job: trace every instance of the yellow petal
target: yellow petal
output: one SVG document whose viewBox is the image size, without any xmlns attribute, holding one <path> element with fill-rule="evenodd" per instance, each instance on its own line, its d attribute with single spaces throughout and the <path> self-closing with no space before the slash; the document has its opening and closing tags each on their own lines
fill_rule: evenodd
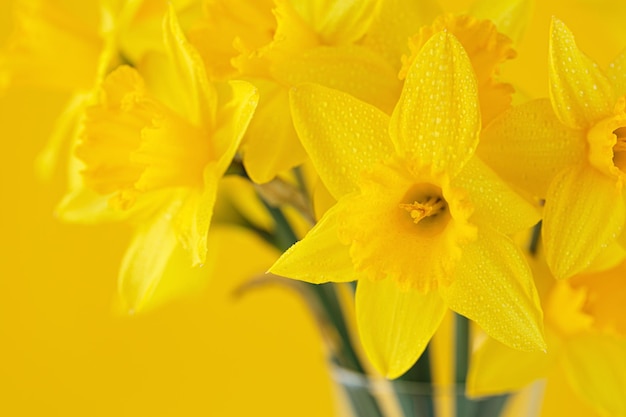
<svg viewBox="0 0 626 417">
<path fill-rule="evenodd" d="M 421 355 L 442 320 L 447 309 L 436 291 L 424 294 L 412 289 L 402 290 L 391 278 L 375 282 L 368 279 L 363 279 L 358 282 L 356 294 L 356 304 L 357 324 L 366 353 L 380 373 L 388 378 L 397 378 L 409 369 Z"/>
<path fill-rule="evenodd" d="M 87 102 L 88 94 L 75 94 L 69 101 L 56 121 L 54 127 L 53 131 L 45 146 L 39 154 L 35 162 L 35 167 L 38 174 L 44 180 L 49 181 L 57 170 L 59 165 L 63 160 L 62 154 L 69 147 L 73 147 L 78 138 L 80 122 L 79 122 L 84 114 L 84 109 Z"/>
<path fill-rule="evenodd" d="M 271 29 L 273 36 L 272 42 L 258 49 L 249 49 L 253 44 L 237 39 L 233 45 L 242 53 L 231 61 L 233 65 L 241 74 L 258 78 L 267 78 L 272 79 L 272 68 L 277 61 L 288 60 L 295 54 L 307 49 L 318 46 L 320 42 L 318 35 L 314 30 L 295 9 L 295 3 L 287 0 L 275 0 L 275 9 L 271 9 L 276 21 L 276 27 Z"/>
<path fill-rule="evenodd" d="M 477 88 L 472 67 L 463 48 L 455 38 L 446 32 L 440 32 L 432 37 L 421 49 L 414 63 L 409 70 L 401 96 L 392 116 L 390 127 L 390 134 L 399 154 L 415 159 L 420 165 L 431 166 L 433 171 L 446 171 L 453 177 L 472 155 L 478 142 L 478 133 L 480 129 L 480 117 L 478 105 Z"/>
<path fill-rule="evenodd" d="M 626 258 L 626 250 L 623 245 L 618 243 L 620 238 L 614 242 L 605 247 L 600 253 L 584 271 L 585 274 L 601 272 L 614 268 Z M 620 237 L 623 237 L 625 231 L 622 231 Z"/>
<path fill-rule="evenodd" d="M 118 210 L 109 205 L 109 198 L 105 197 L 86 187 L 80 187 L 67 193 L 61 200 L 55 210 L 56 215 L 62 220 L 73 223 L 80 223 L 87 224 L 122 220 L 128 217 L 130 211 Z"/>
<path fill-rule="evenodd" d="M 580 274 L 568 280 L 574 288 L 581 288 L 586 296 L 585 303 L 582 309 L 583 312 L 592 318 L 594 328 L 606 333 L 617 334 L 622 336 L 626 336 L 626 315 L 622 314 L 626 301 L 626 286 L 624 280 L 626 273 L 626 262 L 622 251 L 620 263 L 600 272 Z"/>
<path fill-rule="evenodd" d="M 268 271 L 274 274 L 313 283 L 354 281 L 356 278 L 349 252 L 349 246 L 343 245 L 339 240 L 337 233 L 339 206 L 335 204 L 309 232 L 303 239 L 288 249 Z"/>
<path fill-rule="evenodd" d="M 215 126 L 215 113 L 217 106 L 217 97 L 212 85 L 209 83 L 203 62 L 200 56 L 193 46 L 187 41 L 179 24 L 174 6 L 170 4 L 163 23 L 164 41 L 174 67 L 175 78 L 171 80 L 175 84 L 170 87 L 179 94 L 175 108 L 189 119 L 193 124 L 211 129 Z"/>
<path fill-rule="evenodd" d="M 260 102 L 257 110 L 251 122 L 242 144 L 243 162 L 250 178 L 257 183 L 265 183 L 273 179 L 279 173 L 287 170 L 304 162 L 307 156 L 305 151 L 299 141 L 289 113 L 289 90 L 284 86 L 274 82 L 260 80 L 255 83 L 260 90 Z"/>
<path fill-rule="evenodd" d="M 559 121 L 547 99 L 538 99 L 512 108 L 495 120 L 481 132 L 481 142 L 477 152 L 485 162 L 506 180 L 538 197 L 545 197 L 551 179 L 560 171 L 585 159 L 586 141 L 583 131 L 568 128 Z"/>
<path fill-rule="evenodd" d="M 118 290 L 124 304 L 129 312 L 140 311 L 148 303 L 160 281 L 169 259 L 178 244 L 170 218 L 163 213 L 155 214 L 153 221 L 140 224 L 135 233 L 122 261 L 118 283 Z"/>
<path fill-rule="evenodd" d="M 364 45 L 386 58 L 387 62 L 393 65 L 397 72 L 401 65 L 400 57 L 408 52 L 407 39 L 415 33 L 417 29 L 432 22 L 442 11 L 438 1 L 430 0 L 415 1 L 411 0 L 385 0 L 381 4 L 363 41 Z"/>
<path fill-rule="evenodd" d="M 541 405 L 541 417 L 567 416 L 570 417 L 601 417 L 601 414 L 581 399 L 573 389 L 561 366 L 553 368 L 547 378 L 547 382 L 543 396 L 543 401 Z"/>
<path fill-rule="evenodd" d="M 550 368 L 557 363 L 559 348 L 559 342 L 555 335 L 546 330 L 546 340 L 548 344 L 548 352 L 525 352 L 513 349 L 491 338 L 486 338 L 476 351 L 472 354 L 468 374 L 468 393 L 473 396 L 493 395 L 520 390 L 534 381 L 541 378 L 545 378 Z"/>
<path fill-rule="evenodd" d="M 189 259 L 189 253 L 180 245 L 176 245 L 169 257 L 165 256 L 166 260 L 166 265 L 155 280 L 153 286 L 140 302 L 135 305 L 129 304 L 128 294 L 123 292 L 119 293 L 116 308 L 121 310 L 120 313 L 127 314 L 148 313 L 184 297 L 198 296 L 205 290 L 214 273 L 216 258 L 215 253 L 202 265 L 198 267 L 191 266 Z"/>
<path fill-rule="evenodd" d="M 597 121 L 612 114 L 614 102 L 612 89 L 609 81 L 596 64 L 578 49 L 573 35 L 563 22 L 557 19 L 553 18 L 551 27 L 549 73 L 550 83 L 550 94 L 555 111 L 560 120 L 566 125 L 573 128 L 587 128 Z"/>
<path fill-rule="evenodd" d="M 510 38 L 518 45 L 531 19 L 533 2 L 532 0 L 507 0 L 503 1 L 485 0 L 479 0 L 474 3 L 470 11 L 470 15 L 483 19 L 489 19 L 494 23 L 500 32 L 506 35 Z"/>
<path fill-rule="evenodd" d="M 9 83 L 19 86 L 33 86 L 65 91 L 89 90 L 96 81 L 97 69 L 103 44 L 98 32 L 98 4 L 94 2 L 89 3 L 85 2 L 78 7 L 68 7 L 57 1 L 39 1 L 15 1 L 16 26 L 5 50 L 0 51 L 0 79 L 6 77 Z"/>
<path fill-rule="evenodd" d="M 612 336 L 594 334 L 581 336 L 569 341 L 564 364 L 565 371 L 574 391 L 591 406 L 607 416 L 626 416 L 626 363 L 626 341 Z"/>
<path fill-rule="evenodd" d="M 375 163 L 393 155 L 393 148 L 387 133 L 389 117 L 377 108 L 360 101 L 345 93 L 312 84 L 305 84 L 292 89 L 290 94 L 292 114 L 294 125 L 304 147 L 309 155 L 321 178 L 333 196 L 337 199 L 346 194 L 357 189 L 356 182 L 361 172 Z"/>
<path fill-rule="evenodd" d="M 520 251 L 508 237 L 484 227 L 479 232 L 477 240 L 465 246 L 462 260 L 458 263 L 455 278 L 450 287 L 441 287 L 440 292 L 449 308 L 477 322 L 490 336 L 503 343 L 516 349 L 527 351 L 545 350 L 546 346 L 542 335 L 543 317 L 539 301 L 530 270 Z"/>
<path fill-rule="evenodd" d="M 581 271 L 588 266 L 603 249 L 617 237 L 623 228 L 626 210 L 621 194 L 614 181 L 591 168 L 583 169 L 572 168 L 564 171 L 555 177 L 547 195 L 544 216 L 543 240 L 545 247 L 546 259 L 556 279 L 567 278 Z"/>
<path fill-rule="evenodd" d="M 315 83 L 346 92 L 361 100 L 374 105 L 390 114 L 397 101 L 401 88 L 401 84 L 396 75 L 396 70 L 379 55 L 366 48 L 356 45 L 329 46 L 322 46 L 308 50 L 298 55 L 292 56 L 275 64 L 273 73 L 276 78 L 289 85 L 297 85 L 305 82 Z"/>
<path fill-rule="evenodd" d="M 174 222 L 176 229 L 176 235 L 183 248 L 190 254 L 192 266 L 198 266 L 205 262 L 207 251 L 207 236 L 213 213 L 213 209 L 215 202 L 219 177 L 216 173 L 216 168 L 212 163 L 205 168 L 204 177 L 204 186 L 202 190 L 192 190 L 188 193 L 176 215 Z"/>
<path fill-rule="evenodd" d="M 218 158 L 215 173 L 220 176 L 226 171 L 237 151 L 244 135 L 251 121 L 259 99 L 259 95 L 257 89 L 251 84 L 247 82 L 238 80 L 230 81 L 225 85 L 220 85 L 218 89 L 219 105 L 216 116 L 216 124 L 212 139 L 213 144 Z"/>
<path fill-rule="evenodd" d="M 450 184 L 462 188 L 468 192 L 475 211 L 472 217 L 472 222 L 489 225 L 502 233 L 511 234 L 533 226 L 540 220 L 540 214 L 538 209 L 512 190 L 503 180 L 477 157 L 473 157 L 467 163 L 461 172 Z"/>
<path fill-rule="evenodd" d="M 403 66 L 398 76 L 403 79 L 414 62 L 420 50 L 431 37 L 439 32 L 444 31 L 454 36 L 461 44 L 468 57 L 473 69 L 476 80 L 482 124 L 486 125 L 496 116 L 511 106 L 511 99 L 514 89 L 510 84 L 499 82 L 498 77 L 501 64 L 515 57 L 516 53 L 509 38 L 499 32 L 496 27 L 491 21 L 478 19 L 473 16 L 465 15 L 458 16 L 450 13 L 439 16 L 431 25 L 420 28 L 419 32 L 409 39 L 410 55 L 402 57 Z"/>
<path fill-rule="evenodd" d="M 235 40 L 247 50 L 255 50 L 269 44 L 272 40 L 272 35 L 276 29 L 276 20 L 272 12 L 273 0 L 241 1 L 219 0 L 217 1 L 203 2 L 204 15 L 189 32 L 189 38 L 204 59 L 205 65 L 213 78 L 224 79 L 236 75 L 236 71 L 231 62 L 238 54 L 238 50 L 232 45 Z"/>
<path fill-rule="evenodd" d="M 294 7 L 302 18 L 311 26 L 325 44 L 340 45 L 356 42 L 364 36 L 379 6 L 380 0 L 320 0 L 316 1 L 300 1 L 292 2 Z"/>
<path fill-rule="evenodd" d="M 626 94 L 626 50 L 623 50 L 609 65 L 606 74 L 612 85 L 616 97 L 622 96 Z"/>
</svg>

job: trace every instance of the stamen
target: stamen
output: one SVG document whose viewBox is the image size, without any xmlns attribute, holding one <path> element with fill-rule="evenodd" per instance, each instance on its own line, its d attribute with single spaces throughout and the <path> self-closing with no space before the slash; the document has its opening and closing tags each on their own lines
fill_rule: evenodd
<svg viewBox="0 0 626 417">
<path fill-rule="evenodd" d="M 439 197 L 430 196 L 427 201 L 422 203 L 415 201 L 409 204 L 405 203 L 398 204 L 400 208 L 405 210 L 409 213 L 415 224 L 418 224 L 423 218 L 435 216 L 440 213 L 445 209 L 445 201 Z"/>
</svg>

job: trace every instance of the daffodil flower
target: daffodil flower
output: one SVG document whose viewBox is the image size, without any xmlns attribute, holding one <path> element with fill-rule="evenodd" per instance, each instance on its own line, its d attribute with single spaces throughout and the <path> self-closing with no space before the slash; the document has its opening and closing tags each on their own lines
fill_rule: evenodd
<svg viewBox="0 0 626 417">
<path fill-rule="evenodd" d="M 543 238 L 547 261 L 556 279 L 568 278 L 584 270 L 606 249 L 615 244 L 624 242 L 623 232 L 626 215 L 623 188 L 626 175 L 624 132 L 626 125 L 626 80 L 623 69 L 626 62 L 626 55 L 622 55 L 604 72 L 577 48 L 573 35 L 561 21 L 554 19 L 551 28 L 550 53 L 550 81 L 551 103 L 546 100 L 534 100 L 511 110 L 496 121 L 484 131 L 480 154 L 505 178 L 539 197 L 545 197 Z"/>
<path fill-rule="evenodd" d="M 347 94 L 313 84 L 301 85 L 291 91 L 291 101 L 295 127 L 320 176 L 337 202 L 302 240 L 285 252 L 269 271 L 276 274 L 315 283 L 357 281 L 356 308 L 358 328 L 367 354 L 381 373 L 392 378 L 404 373 L 418 358 L 438 326 L 448 307 L 476 321 L 492 336 L 518 349 L 539 350 L 544 348 L 541 326 L 542 314 L 529 269 L 519 250 L 506 235 L 533 225 L 539 218 L 536 209 L 509 189 L 475 154 L 480 128 L 480 116 L 474 72 L 463 48 L 448 32 L 438 32 L 424 45 L 408 71 L 401 97 L 391 116 Z"/>
<path fill-rule="evenodd" d="M 626 294 L 623 278 L 626 271 L 626 261 L 606 271 L 575 276 L 566 281 L 554 281 L 544 263 L 537 261 L 535 265 L 535 276 L 540 287 L 547 287 L 542 296 L 545 314 L 545 330 L 548 347 L 548 354 L 515 351 L 489 338 L 485 339 L 473 355 L 469 372 L 468 389 L 472 395 L 490 395 L 522 389 L 533 381 L 545 378 L 547 382 L 542 415 L 551 416 L 550 408 L 556 406 L 560 413 L 565 413 L 569 416 L 626 416 L 626 398 L 623 394 L 626 390 L 626 322 L 623 310 Z"/>
<path fill-rule="evenodd" d="M 68 1 L 52 0 L 16 0 L 15 5 L 15 30 L 7 43 L 0 51 L 0 91 L 10 87 L 33 87 L 72 95 L 60 112 L 48 142 L 37 158 L 36 167 L 40 176 L 48 180 L 66 158 L 65 152 L 75 146 L 84 109 L 108 73 L 123 62 L 138 63 L 146 54 L 164 50 L 159 34 L 159 24 L 167 8 L 167 1 L 125 0 Z M 182 13 L 188 14 L 191 7 L 188 0 L 175 0 L 171 3 Z M 78 181 L 72 166 L 69 170 L 68 186 L 73 189 Z M 68 165 L 74 166 L 76 162 L 69 158 Z"/>
<path fill-rule="evenodd" d="M 65 207 L 73 217 L 85 221 L 99 217 L 103 211 L 112 209 L 135 224 L 135 234 L 122 263 L 119 287 L 121 294 L 129 309 L 137 310 L 146 305 L 164 273 L 179 273 L 181 283 L 185 280 L 184 274 L 167 268 L 169 260 L 181 246 L 188 254 L 188 265 L 203 265 L 207 251 L 207 236 L 219 180 L 231 162 L 255 108 L 258 96 L 255 88 L 242 80 L 217 85 L 208 81 L 202 60 L 185 38 L 176 18 L 175 10 L 171 6 L 164 20 L 164 38 L 169 60 L 154 59 L 142 72 L 124 65 L 112 72 L 105 80 L 97 103 L 88 108 L 81 142 L 75 152 L 85 165 L 83 172 L 85 187 L 103 196 L 95 202 L 86 205 L 83 191 L 70 195 Z M 109 208 L 101 202 L 108 200 Z"/>
</svg>

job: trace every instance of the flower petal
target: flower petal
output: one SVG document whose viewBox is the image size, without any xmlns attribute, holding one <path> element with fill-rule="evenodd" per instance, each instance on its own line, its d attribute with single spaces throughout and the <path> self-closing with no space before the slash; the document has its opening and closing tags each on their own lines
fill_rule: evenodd
<svg viewBox="0 0 626 417">
<path fill-rule="evenodd" d="M 215 113 L 217 106 L 217 97 L 212 84 L 209 83 L 203 62 L 199 54 L 191 44 L 186 39 L 178 21 L 174 6 L 170 3 L 163 23 L 164 27 L 164 41 L 174 67 L 175 77 L 170 80 L 175 83 L 172 89 L 178 92 L 176 106 L 171 107 L 177 109 L 196 125 L 211 128 L 215 127 Z"/>
<path fill-rule="evenodd" d="M 149 301 L 160 281 L 169 259 L 178 244 L 170 218 L 164 213 L 160 213 L 154 216 L 152 220 L 139 225 L 127 250 L 122 261 L 118 283 L 118 290 L 124 304 L 130 312 L 141 310 Z"/>
<path fill-rule="evenodd" d="M 549 72 L 551 100 L 556 113 L 560 120 L 566 125 L 573 128 L 587 128 L 597 121 L 611 114 L 614 102 L 612 89 L 609 81 L 596 64 L 578 49 L 573 35 L 561 20 L 553 18 L 551 28 Z"/>
<path fill-rule="evenodd" d="M 462 46 L 453 36 L 446 32 L 440 32 L 432 37 L 421 49 L 414 63 L 409 69 L 401 97 L 393 113 L 389 130 L 392 139 L 399 154 L 414 159 L 422 166 L 431 166 L 434 172 L 447 171 L 452 178 L 473 154 L 478 142 L 478 133 L 480 129 L 480 118 L 477 93 L 477 87 L 472 66 Z"/>
<path fill-rule="evenodd" d="M 276 78 L 289 85 L 296 85 L 306 82 L 314 83 L 337 89 L 350 94 L 357 98 L 373 105 L 390 114 L 397 101 L 401 88 L 401 83 L 398 79 L 394 68 L 379 55 L 368 49 L 357 45 L 344 45 L 342 46 L 322 46 L 307 50 L 297 55 L 290 55 L 289 59 L 281 60 L 275 64 L 273 73 Z"/>
<path fill-rule="evenodd" d="M 615 99 L 626 94 L 626 50 L 623 50 L 609 65 L 606 74 L 612 85 L 615 95 Z"/>
<path fill-rule="evenodd" d="M 189 252 L 193 266 L 197 266 L 204 263 L 207 255 L 207 236 L 212 217 L 217 192 L 217 188 L 219 177 L 215 174 L 216 166 L 212 164 L 206 167 L 204 173 L 204 186 L 202 191 L 196 191 L 188 192 L 180 208 L 177 212 L 174 221 L 177 238 L 185 250 Z"/>
<path fill-rule="evenodd" d="M 545 378 L 549 370 L 557 361 L 559 349 L 558 338 L 546 329 L 546 339 L 548 343 L 548 352 L 524 352 L 510 348 L 491 338 L 486 338 L 479 347 L 472 355 L 468 375 L 468 393 L 473 396 L 493 395 L 520 390 L 537 379 Z"/>
<path fill-rule="evenodd" d="M 274 264 L 268 271 L 274 274 L 317 284 L 327 282 L 343 282 L 352 281 L 356 279 L 349 251 L 349 246 L 343 245 L 339 240 L 337 232 L 337 219 L 340 209 L 339 205 L 334 205 L 309 232 L 303 239 L 288 249 Z"/>
<path fill-rule="evenodd" d="M 292 114 L 294 125 L 302 143 L 309 155 L 322 180 L 336 200 L 346 194 L 357 189 L 356 182 L 361 172 L 376 162 L 384 160 L 393 154 L 393 147 L 387 132 L 389 117 L 379 109 L 358 100 L 348 94 L 313 84 L 304 84 L 293 89 L 290 94 Z"/>
<path fill-rule="evenodd" d="M 442 11 L 441 7 L 437 1 L 431 0 L 414 1 L 410 0 L 384 0 L 380 5 L 378 12 L 374 18 L 363 41 L 364 45 L 386 58 L 387 62 L 391 63 L 397 71 L 401 65 L 400 57 L 404 54 L 409 54 L 407 39 L 421 27 L 431 23 Z"/>
<path fill-rule="evenodd" d="M 462 260 L 458 263 L 455 278 L 450 286 L 440 288 L 440 293 L 449 307 L 453 310 L 477 322 L 490 336 L 513 348 L 526 351 L 546 350 L 546 346 L 542 335 L 543 315 L 530 270 L 520 251 L 508 237 L 484 227 L 479 229 L 478 240 L 465 246 Z"/>
<path fill-rule="evenodd" d="M 609 335 L 592 334 L 577 337 L 569 341 L 565 357 L 564 368 L 569 381 L 574 391 L 589 404 L 598 409 L 603 415 L 618 416 L 626 416 L 626 357 L 626 341 Z"/>
<path fill-rule="evenodd" d="M 15 3 L 14 13 L 15 29 L 7 44 L 0 52 L 0 88 L 4 89 L 7 85 L 30 86 L 68 92 L 91 89 L 97 80 L 98 67 L 101 62 L 102 53 L 105 46 L 99 33 L 98 20 L 93 18 L 98 15 L 99 3 L 85 3 L 85 7 L 69 7 L 61 2 L 43 1 L 20 1 Z"/>
<path fill-rule="evenodd" d="M 306 160 L 307 156 L 299 140 L 290 117 L 286 114 L 289 106 L 289 93 L 285 86 L 270 81 L 258 80 L 256 84 L 260 90 L 260 104 L 251 121 L 242 145 L 243 162 L 247 172 L 252 180 L 256 183 L 265 183 L 275 178 L 278 173 L 285 171 L 302 163 Z"/>
<path fill-rule="evenodd" d="M 583 131 L 572 129 L 562 124 L 555 115 L 550 102 L 546 99 L 538 99 L 512 108 L 495 120 L 481 132 L 481 141 L 477 152 L 484 161 L 506 180 L 538 197 L 545 197 L 550 182 L 554 176 L 565 168 L 578 163 L 585 158 L 586 140 Z"/>
<path fill-rule="evenodd" d="M 592 263 L 595 257 L 615 239 L 622 230 L 626 216 L 626 206 L 614 181 L 591 168 L 571 168 L 557 175 L 548 191 L 544 213 L 543 241 L 545 246 L 546 259 L 556 279 L 567 278 L 581 271 Z"/>
<path fill-rule="evenodd" d="M 215 173 L 220 176 L 226 171 L 237 151 L 254 113 L 259 99 L 259 94 L 256 88 L 251 84 L 247 82 L 238 80 L 230 81 L 225 85 L 221 85 L 218 91 L 220 102 L 216 117 L 216 129 L 213 135 L 212 141 L 218 158 Z"/>
<path fill-rule="evenodd" d="M 519 43 L 531 19 L 533 2 L 530 0 L 508 0 L 495 2 L 488 0 L 479 0 L 474 3 L 471 8 L 470 15 L 476 17 L 483 19 L 487 19 L 493 22 L 501 33 L 506 35 L 513 40 L 515 44 Z"/>
<path fill-rule="evenodd" d="M 481 20 L 469 15 L 456 15 L 449 13 L 440 16 L 429 25 L 421 28 L 418 33 L 409 39 L 410 56 L 402 56 L 403 66 L 399 74 L 400 79 L 404 79 L 408 71 L 426 42 L 435 34 L 444 31 L 454 36 L 462 46 L 473 68 L 476 80 L 482 125 L 486 125 L 495 117 L 511 106 L 511 97 L 514 91 L 512 85 L 498 82 L 500 67 L 503 63 L 515 57 L 516 53 L 509 38 L 499 32 L 493 22 L 486 20 Z"/>
<path fill-rule="evenodd" d="M 395 378 L 403 374 L 417 361 L 441 322 L 447 309 L 436 291 L 424 294 L 415 290 L 403 290 L 391 279 L 376 281 L 364 279 L 358 281 L 356 295 L 356 304 L 357 324 L 366 353 L 380 373 L 388 378 Z"/>
<path fill-rule="evenodd" d="M 602 417 L 597 411 L 583 401 L 572 388 L 561 366 L 554 367 L 547 377 L 547 381 L 543 395 L 543 400 L 541 406 L 541 417 L 561 416 L 562 415 L 570 417 Z"/>
<path fill-rule="evenodd" d="M 299 14 L 315 31 L 325 44 L 337 45 L 354 43 L 364 36 L 377 10 L 380 0 L 320 0 L 312 2 L 291 2 Z"/>
<path fill-rule="evenodd" d="M 128 218 L 132 211 L 128 210 L 118 210 L 110 206 L 108 197 L 99 194 L 87 187 L 77 187 L 66 194 L 56 207 L 55 212 L 59 219 L 67 222 L 88 224 L 112 221 L 120 221 Z"/>
<path fill-rule="evenodd" d="M 120 309 L 123 314 L 136 313 L 145 313 L 152 311 L 180 298 L 201 294 L 210 281 L 214 272 L 216 257 L 214 253 L 201 267 L 195 267 L 190 264 L 188 252 L 181 245 L 176 245 L 173 251 L 166 259 L 166 265 L 154 282 L 153 287 L 138 304 L 130 304 L 126 293 L 121 293 L 116 307 Z"/>
<path fill-rule="evenodd" d="M 469 160 L 459 175 L 450 183 L 469 192 L 471 202 L 475 209 L 471 222 L 489 225 L 502 233 L 511 234 L 533 226 L 541 219 L 539 210 L 515 192 L 494 172 L 478 158 L 474 157 Z"/>
</svg>

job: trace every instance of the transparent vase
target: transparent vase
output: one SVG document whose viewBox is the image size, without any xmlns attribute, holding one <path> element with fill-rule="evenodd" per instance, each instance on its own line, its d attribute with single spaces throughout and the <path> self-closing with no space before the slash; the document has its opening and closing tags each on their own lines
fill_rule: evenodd
<svg viewBox="0 0 626 417">
<path fill-rule="evenodd" d="M 341 417 L 492 417 L 535 417 L 540 415 L 542 384 L 536 384 L 521 393 L 479 398 L 468 398 L 465 394 L 465 386 L 461 384 L 445 386 L 434 386 L 428 383 L 398 380 L 392 381 L 382 378 L 375 378 L 339 367 L 334 367 L 332 371 L 334 379 L 339 389 L 344 408 L 340 413 Z"/>
</svg>

